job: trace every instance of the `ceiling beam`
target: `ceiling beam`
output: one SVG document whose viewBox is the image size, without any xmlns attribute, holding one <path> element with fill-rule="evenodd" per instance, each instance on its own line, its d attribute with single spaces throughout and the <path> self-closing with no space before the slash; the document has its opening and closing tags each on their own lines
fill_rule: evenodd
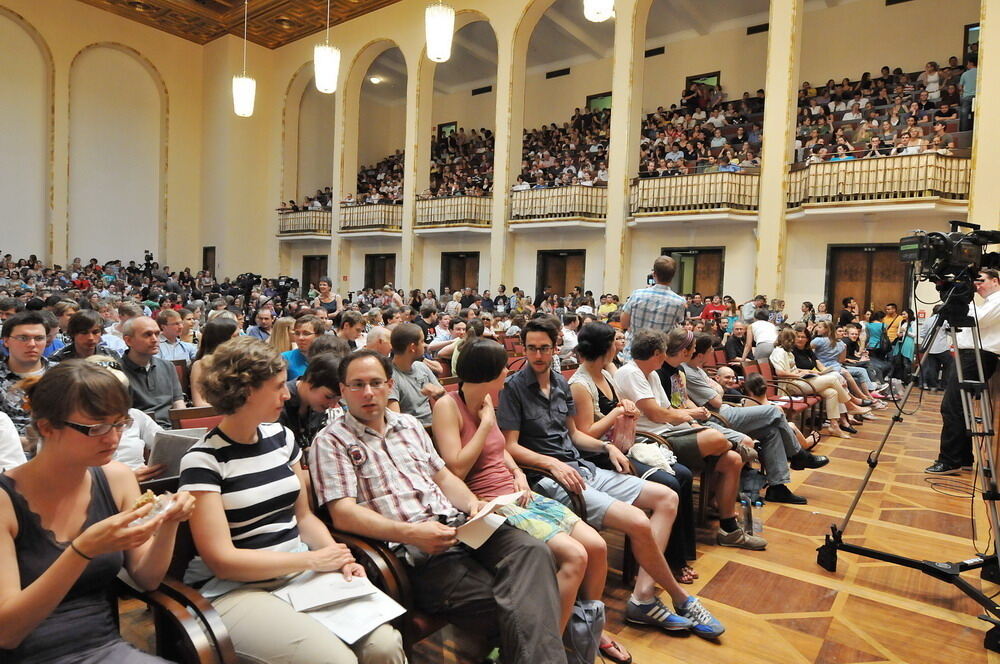
<svg viewBox="0 0 1000 664">
<path fill-rule="evenodd" d="M 600 58 L 604 57 L 608 50 L 600 44 L 588 34 L 578 25 L 569 18 L 557 10 L 550 8 L 545 12 L 544 17 L 550 21 L 564 34 L 577 42 L 581 45 L 594 56 Z"/>
<path fill-rule="evenodd" d="M 705 20 L 700 17 L 698 9 L 691 0 L 672 0 L 676 13 L 682 18 L 701 36 L 709 35 L 709 27 Z"/>
<path fill-rule="evenodd" d="M 496 51 L 492 49 L 486 48 L 479 44 L 474 42 L 466 37 L 460 35 L 456 35 L 453 39 L 455 45 L 460 47 L 475 57 L 493 65 L 497 65 L 497 58 Z"/>
</svg>

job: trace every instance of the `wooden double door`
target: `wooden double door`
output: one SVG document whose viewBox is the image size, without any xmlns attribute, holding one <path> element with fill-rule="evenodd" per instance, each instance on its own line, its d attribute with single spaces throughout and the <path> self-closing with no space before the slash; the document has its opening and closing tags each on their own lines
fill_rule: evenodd
<svg viewBox="0 0 1000 664">
<path fill-rule="evenodd" d="M 718 247 L 699 247 L 697 248 L 661 248 L 661 255 L 671 256 L 676 262 L 677 268 L 671 289 L 680 294 L 700 293 L 702 296 L 723 295 L 724 257 L 724 248 Z"/>
<path fill-rule="evenodd" d="M 449 287 L 453 293 L 464 288 L 472 288 L 478 291 L 479 283 L 480 252 L 442 252 L 441 257 L 441 280 L 439 293 L 444 292 L 445 287 Z"/>
<path fill-rule="evenodd" d="M 564 296 L 570 294 L 576 286 L 584 289 L 586 257 L 586 250 L 544 250 L 537 253 L 536 290 L 540 294 L 545 286 L 551 286 L 554 293 Z"/>
<path fill-rule="evenodd" d="M 911 289 L 907 264 L 900 261 L 898 244 L 883 245 L 830 245 L 828 252 L 826 297 L 829 311 L 835 314 L 841 310 L 843 298 L 853 296 L 862 310 L 882 310 L 887 303 L 895 303 L 900 309 L 908 306 Z"/>
</svg>

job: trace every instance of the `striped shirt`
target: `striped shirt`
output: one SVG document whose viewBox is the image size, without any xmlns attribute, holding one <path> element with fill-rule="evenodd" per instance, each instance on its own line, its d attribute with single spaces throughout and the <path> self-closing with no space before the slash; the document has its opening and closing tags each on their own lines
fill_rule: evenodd
<svg viewBox="0 0 1000 664">
<path fill-rule="evenodd" d="M 309 466 L 315 491 L 321 505 L 346 497 L 355 498 L 358 503 L 392 520 L 417 523 L 444 517 L 446 522 L 452 522 L 460 514 L 432 478 L 445 466 L 424 428 L 414 416 L 392 412 L 387 409 L 385 413 L 386 425 L 384 436 L 365 426 L 346 410 L 329 411 L 331 419 L 325 428 L 317 434 L 309 451 Z"/>
<path fill-rule="evenodd" d="M 623 308 L 623 312 L 628 313 L 630 318 L 626 338 L 626 347 L 623 353 L 630 360 L 629 352 L 634 331 L 646 328 L 666 332 L 683 323 L 686 309 L 686 299 L 676 294 L 668 285 L 656 284 L 646 288 L 638 289 L 632 293 Z"/>
<path fill-rule="evenodd" d="M 180 491 L 220 493 L 233 545 L 241 549 L 267 550 L 288 552 L 303 550 L 295 514 L 295 504 L 301 490 L 301 484 L 292 467 L 300 461 L 301 451 L 289 430 L 277 423 L 265 423 L 258 428 L 258 441 L 253 444 L 235 443 L 217 428 L 211 430 L 206 436 L 187 451 L 181 460 Z M 184 582 L 199 585 L 211 580 L 214 575 L 200 558 L 195 558 L 185 576 Z M 206 591 L 208 586 L 201 591 L 209 597 L 220 593 Z"/>
</svg>

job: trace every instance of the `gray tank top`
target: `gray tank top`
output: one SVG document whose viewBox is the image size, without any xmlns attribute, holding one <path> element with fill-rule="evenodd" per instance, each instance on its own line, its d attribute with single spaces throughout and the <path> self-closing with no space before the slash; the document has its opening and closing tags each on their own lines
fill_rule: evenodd
<svg viewBox="0 0 1000 664">
<path fill-rule="evenodd" d="M 14 650 L 0 650 L 0 661 L 36 664 L 55 662 L 74 662 L 84 658 L 91 652 L 121 638 L 107 597 L 114 587 L 115 578 L 124 563 L 124 553 L 116 552 L 97 556 L 91 561 L 54 611 Z M 21 588 L 27 587 L 46 571 L 70 544 L 58 541 L 53 533 L 43 527 L 39 516 L 31 510 L 25 498 L 17 491 L 15 481 L 6 474 L 0 474 L 0 487 L 10 495 L 19 528 L 15 543 Z M 83 529 L 119 512 L 104 473 L 101 468 L 91 468 L 91 497 Z"/>
</svg>

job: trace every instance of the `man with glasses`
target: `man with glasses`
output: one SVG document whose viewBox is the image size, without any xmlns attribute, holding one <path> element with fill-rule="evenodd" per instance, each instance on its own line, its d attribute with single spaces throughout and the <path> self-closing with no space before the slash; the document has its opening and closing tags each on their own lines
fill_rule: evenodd
<svg viewBox="0 0 1000 664">
<path fill-rule="evenodd" d="M 163 428 L 172 428 L 169 414 L 170 408 L 185 408 L 185 403 L 183 394 L 176 371 L 172 364 L 157 356 L 160 343 L 160 328 L 154 319 L 146 316 L 128 319 L 121 327 L 124 340 L 129 349 L 122 358 L 122 366 L 129 380 L 133 406 L 149 415 Z"/>
<path fill-rule="evenodd" d="M 939 455 L 935 463 L 925 469 L 925 473 L 941 475 L 956 475 L 963 469 L 971 469 L 974 462 L 971 437 L 967 434 L 958 383 L 957 371 L 949 371 L 940 409 L 942 420 Z M 987 384 L 996 370 L 1000 353 L 1000 271 L 993 269 L 982 269 L 974 283 L 976 292 L 984 301 L 982 305 L 971 304 L 969 314 L 977 320 L 981 348 L 978 359 L 982 363 L 984 378 Z M 973 330 L 964 327 L 957 333 L 958 355 L 964 379 L 969 380 L 978 375 L 977 358 L 973 341 Z"/>
<path fill-rule="evenodd" d="M 48 335 L 53 329 L 52 319 L 41 312 L 27 310 L 14 314 L 3 322 L 2 337 L 3 343 L 8 353 L 7 359 L 0 364 L 0 410 L 9 416 L 23 442 L 30 422 L 30 415 L 24 408 L 24 393 L 17 385 L 22 379 L 42 375 L 53 363 L 43 357 L 43 352 L 48 342 Z"/>
<path fill-rule="evenodd" d="M 626 605 L 625 618 L 630 623 L 654 626 L 664 630 L 689 630 L 704 638 L 719 638 L 725 629 L 701 604 L 699 600 L 682 589 L 663 555 L 678 510 L 678 495 L 667 487 L 629 474 L 629 459 L 611 443 L 594 438 L 577 429 L 574 420 L 575 406 L 567 380 L 552 367 L 559 329 L 551 318 L 543 317 L 527 321 L 522 335 L 527 357 L 526 366 L 508 379 L 501 394 L 497 420 L 506 440 L 506 448 L 516 463 L 544 468 L 552 476 L 539 479 L 533 488 L 539 493 L 569 505 L 568 490 L 583 496 L 587 514 L 581 516 L 596 529 L 607 527 L 627 533 L 640 568 L 631 597 Z M 604 469 L 583 458 L 581 452 L 606 453 L 616 471 Z M 676 613 L 656 596 L 656 583 L 669 593 Z"/>
<path fill-rule="evenodd" d="M 484 505 L 459 478 L 448 470 L 420 422 L 410 415 L 394 413 L 387 408 L 393 368 L 388 359 L 366 348 L 343 359 L 340 366 L 340 390 L 347 409 L 335 411 L 329 424 L 315 438 L 309 454 L 309 466 L 317 497 L 339 529 L 388 542 L 408 567 L 417 608 L 493 639 L 499 638 L 504 661 L 519 664 L 565 664 L 566 659 L 558 629 L 559 601 L 554 564 L 545 543 L 505 523 L 482 545 L 474 549 L 459 543 L 455 529 Z"/>
</svg>

